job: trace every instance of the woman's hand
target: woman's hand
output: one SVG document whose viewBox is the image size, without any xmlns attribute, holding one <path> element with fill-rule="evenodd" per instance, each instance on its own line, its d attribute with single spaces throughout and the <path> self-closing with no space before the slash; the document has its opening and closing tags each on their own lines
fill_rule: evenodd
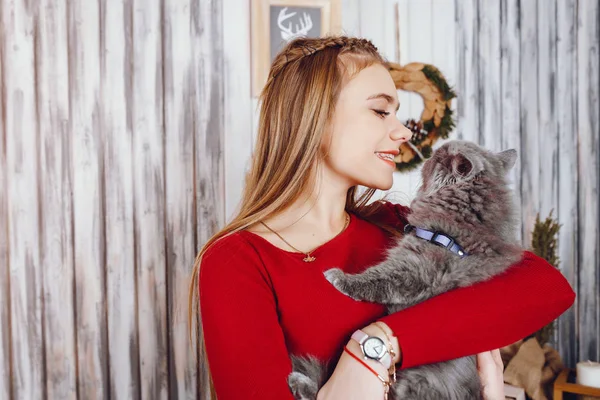
<svg viewBox="0 0 600 400">
<path fill-rule="evenodd" d="M 503 363 L 501 358 L 499 349 L 488 351 L 477 354 L 477 367 L 482 386 L 484 400 L 504 400 L 505 398 L 504 392 L 503 367 Z"/>
<path fill-rule="evenodd" d="M 344 352 L 341 356 L 333 374 L 317 394 L 317 400 L 343 399 L 348 400 L 379 400 L 383 399 L 384 393 L 384 388 L 379 379 L 357 361 Z M 379 373 L 385 378 L 385 369 L 381 366 Z M 352 352 L 358 356 L 361 352 L 353 348 Z M 352 346 L 349 342 L 348 347 Z M 370 364 L 373 368 L 373 363 Z"/>
<path fill-rule="evenodd" d="M 333 373 L 329 379 L 317 394 L 317 400 L 341 399 L 350 400 L 378 400 L 383 399 L 384 391 L 384 387 L 380 380 L 370 371 L 364 366 L 345 352 L 343 352 Z M 389 377 L 388 372 L 382 364 L 378 362 L 370 360 L 364 360 L 359 344 L 355 340 L 350 340 L 347 345 L 348 349 L 357 356 L 362 359 L 384 379 L 389 382 Z M 379 337 L 387 344 L 386 332 L 392 332 L 387 325 L 381 323 L 380 328 L 373 324 L 361 329 L 369 335 Z M 396 359 L 400 357 L 396 338 L 392 344 L 396 351 Z M 381 331 L 382 327 L 385 331 Z"/>
</svg>

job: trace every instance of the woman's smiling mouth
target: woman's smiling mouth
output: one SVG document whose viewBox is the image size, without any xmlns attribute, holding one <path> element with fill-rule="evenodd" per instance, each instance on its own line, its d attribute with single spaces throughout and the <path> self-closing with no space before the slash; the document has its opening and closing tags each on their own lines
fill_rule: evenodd
<svg viewBox="0 0 600 400">
<path fill-rule="evenodd" d="M 389 165 L 393 166 L 395 169 L 396 165 L 394 161 L 394 156 L 400 151 L 396 150 L 396 151 L 376 152 L 375 153 L 379 159 L 380 159 L 385 162 Z"/>
</svg>

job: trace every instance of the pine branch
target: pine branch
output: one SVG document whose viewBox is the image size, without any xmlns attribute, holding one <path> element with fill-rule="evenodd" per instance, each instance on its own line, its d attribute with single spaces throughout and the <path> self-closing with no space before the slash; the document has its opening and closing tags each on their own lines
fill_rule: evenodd
<svg viewBox="0 0 600 400">
<path fill-rule="evenodd" d="M 447 101 L 451 99 L 456 97 L 454 90 L 450 87 L 445 79 L 438 69 L 430 65 L 425 65 L 422 70 L 423 74 L 427 77 L 427 79 L 433 82 L 440 91 L 444 100 Z"/>
<path fill-rule="evenodd" d="M 561 226 L 552 217 L 553 209 L 547 218 L 542 223 L 538 213 L 536 217 L 536 221 L 532 233 L 532 252 L 545 260 L 550 264 L 557 268 L 559 264 L 559 259 L 557 255 L 558 233 Z M 555 320 L 534 334 L 541 346 L 549 342 L 555 325 Z"/>
</svg>

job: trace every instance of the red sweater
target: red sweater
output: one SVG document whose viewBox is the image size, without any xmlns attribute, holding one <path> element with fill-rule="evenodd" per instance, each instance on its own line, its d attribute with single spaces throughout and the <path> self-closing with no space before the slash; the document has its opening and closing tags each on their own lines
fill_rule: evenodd
<svg viewBox="0 0 600 400">
<path fill-rule="evenodd" d="M 203 257 L 200 272 L 200 306 L 208 363 L 219 400 L 259 399 L 293 400 L 286 381 L 291 369 L 289 353 L 300 355 L 310 354 L 325 360 L 338 359 L 353 330 L 364 327 L 377 320 L 384 321 L 398 338 L 403 356 L 403 368 L 448 360 L 508 345 L 534 332 L 556 318 L 574 303 L 575 294 L 562 274 L 544 260 L 527 251 L 522 261 L 510 268 L 507 272 L 488 281 L 448 292 L 402 311 L 384 317 L 384 307 L 378 304 L 356 301 L 338 292 L 323 276 L 323 272 L 333 267 L 339 267 L 348 273 L 357 273 L 383 260 L 388 247 L 393 244 L 392 239 L 378 227 L 352 214 L 350 223 L 346 230 L 313 252 L 317 260 L 309 264 L 302 261 L 304 255 L 279 249 L 258 235 L 244 231 L 229 236 L 210 247 Z M 406 222 L 405 218 L 408 208 L 387 202 L 381 216 L 401 229 Z"/>
</svg>

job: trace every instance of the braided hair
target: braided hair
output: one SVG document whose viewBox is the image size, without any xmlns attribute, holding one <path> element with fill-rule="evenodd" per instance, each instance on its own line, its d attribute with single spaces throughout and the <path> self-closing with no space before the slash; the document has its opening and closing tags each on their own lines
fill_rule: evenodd
<svg viewBox="0 0 600 400">
<path fill-rule="evenodd" d="M 270 69 L 268 85 L 287 65 L 297 62 L 320 51 L 330 49 L 340 55 L 349 54 L 370 56 L 377 59 L 383 63 L 383 60 L 379 54 L 377 49 L 372 42 L 366 39 L 346 36 L 329 36 L 321 38 L 311 38 L 299 37 L 287 44 L 278 54 L 275 58 Z"/>
</svg>

